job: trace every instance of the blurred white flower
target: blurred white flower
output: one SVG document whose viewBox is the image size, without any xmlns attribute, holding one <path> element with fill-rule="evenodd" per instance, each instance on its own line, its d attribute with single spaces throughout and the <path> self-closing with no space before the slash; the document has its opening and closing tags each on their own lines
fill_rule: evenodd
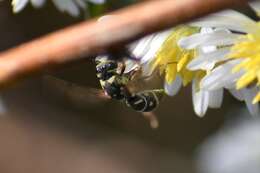
<svg viewBox="0 0 260 173">
<path fill-rule="evenodd" d="M 52 1 L 57 8 L 62 12 L 65 12 L 75 17 L 79 15 L 81 9 L 85 9 L 87 6 L 86 2 L 91 2 L 97 4 L 101 4 L 105 3 L 105 0 L 52 0 Z M 38 8 L 42 7 L 46 1 L 47 0 L 12 0 L 13 12 L 16 13 L 17 13 L 24 9 L 26 5 L 30 2 L 33 6 L 33 7 Z"/>
<path fill-rule="evenodd" d="M 260 118 L 252 119 L 243 119 L 241 118 L 236 121 L 233 120 L 228 123 L 215 134 L 209 138 L 200 146 L 196 156 L 197 164 L 198 169 L 200 173 L 259 173 L 260 171 L 260 133 Z M 239 115 L 246 114 L 241 108 L 235 115 Z"/>
</svg>

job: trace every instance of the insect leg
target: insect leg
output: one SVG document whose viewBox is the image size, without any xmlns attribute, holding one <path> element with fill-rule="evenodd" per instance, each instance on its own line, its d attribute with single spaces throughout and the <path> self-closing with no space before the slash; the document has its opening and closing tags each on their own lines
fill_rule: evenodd
<svg viewBox="0 0 260 173">
<path fill-rule="evenodd" d="M 134 94 L 133 93 L 130 97 L 126 98 L 126 104 L 130 107 L 136 111 L 141 112 L 150 112 L 156 109 L 165 92 L 164 91 L 163 89 L 156 89 L 154 90 L 147 90 Z"/>
<path fill-rule="evenodd" d="M 147 119 L 149 121 L 151 128 L 155 129 L 159 127 L 159 122 L 156 115 L 152 112 L 143 112 L 142 114 L 146 120 Z"/>
</svg>

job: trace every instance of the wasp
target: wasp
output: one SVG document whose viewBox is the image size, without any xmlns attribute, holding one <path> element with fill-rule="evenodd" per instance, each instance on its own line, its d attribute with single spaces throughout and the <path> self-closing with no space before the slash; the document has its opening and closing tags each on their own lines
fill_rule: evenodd
<svg viewBox="0 0 260 173">
<path fill-rule="evenodd" d="M 132 67 L 130 71 L 126 71 L 126 66 L 123 61 L 120 61 L 110 56 L 101 56 L 96 58 L 95 63 L 96 61 L 96 70 L 97 76 L 103 89 L 105 93 L 113 99 L 117 100 L 121 100 L 125 101 L 126 105 L 130 107 L 134 110 L 138 112 L 150 112 L 154 110 L 158 107 L 160 101 L 164 94 L 164 90 L 162 89 L 146 90 L 135 93 L 131 93 L 127 87 L 129 82 L 133 79 L 135 75 L 140 69 L 139 65 Z"/>
<path fill-rule="evenodd" d="M 130 83 L 135 80 L 136 76 L 140 73 L 141 69 L 139 64 L 136 59 L 133 59 L 130 55 L 126 53 L 118 58 L 119 55 L 109 54 L 97 56 L 94 61 L 96 66 L 96 75 L 100 83 L 102 90 L 91 88 L 83 87 L 68 81 L 65 81 L 52 76 L 45 76 L 44 78 L 46 82 L 52 85 L 52 89 L 55 85 L 57 90 L 64 92 L 62 94 L 66 96 L 71 100 L 80 100 L 77 102 L 83 102 L 84 100 L 87 102 L 94 101 L 93 96 L 104 99 L 111 99 L 119 101 L 123 103 L 135 111 L 143 114 L 146 119 L 148 119 L 152 128 L 157 128 L 159 124 L 157 118 L 153 112 L 158 106 L 165 93 L 163 89 L 150 89 L 136 92 L 130 91 L 129 86 Z"/>
</svg>

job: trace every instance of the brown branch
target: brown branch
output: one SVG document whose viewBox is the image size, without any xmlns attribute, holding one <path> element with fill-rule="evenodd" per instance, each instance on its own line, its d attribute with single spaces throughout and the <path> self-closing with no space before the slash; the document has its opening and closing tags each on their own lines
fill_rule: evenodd
<svg viewBox="0 0 260 173">
<path fill-rule="evenodd" d="M 90 20 L 56 32 L 17 47 L 6 51 L 0 54 L 0 85 L 1 87 L 8 83 L 16 80 L 34 72 L 42 70 L 49 66 L 60 65 L 79 59 L 81 57 L 87 57 L 105 52 L 111 47 L 121 45 L 151 33 L 165 29 L 203 15 L 233 6 L 239 3 L 245 2 L 247 0 L 163 0 L 154 0 L 140 3 L 112 13 L 117 16 L 115 20 L 111 20 L 98 23 L 94 20 Z"/>
</svg>

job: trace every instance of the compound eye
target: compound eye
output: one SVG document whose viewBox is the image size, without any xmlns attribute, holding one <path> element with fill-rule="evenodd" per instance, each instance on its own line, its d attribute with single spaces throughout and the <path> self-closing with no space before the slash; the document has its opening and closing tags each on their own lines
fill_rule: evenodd
<svg viewBox="0 0 260 173">
<path fill-rule="evenodd" d="M 115 62 L 110 62 L 108 65 L 108 69 L 110 70 L 118 68 L 117 67 L 117 63 Z"/>
</svg>

